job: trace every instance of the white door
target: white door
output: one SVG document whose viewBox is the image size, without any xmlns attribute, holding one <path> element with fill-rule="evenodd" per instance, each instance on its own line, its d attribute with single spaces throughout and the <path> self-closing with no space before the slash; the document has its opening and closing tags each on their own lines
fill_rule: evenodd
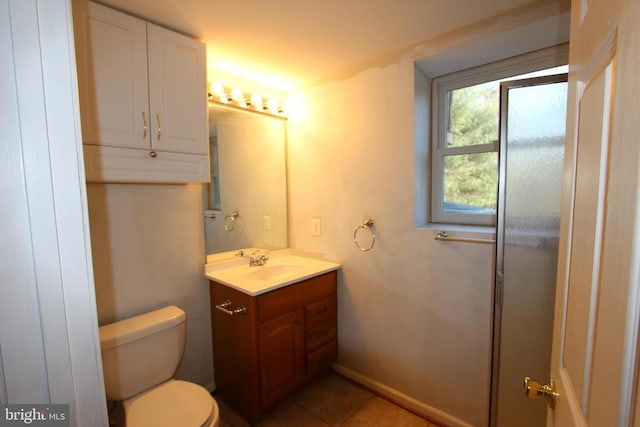
<svg viewBox="0 0 640 427">
<path fill-rule="evenodd" d="M 557 387 L 556 407 L 547 411 L 547 425 L 552 426 L 629 426 L 634 422 L 639 309 L 638 288 L 638 252 L 640 248 L 638 180 L 640 149 L 638 138 L 640 134 L 640 86 L 637 81 L 637 71 L 640 67 L 640 51 L 637 44 L 640 39 L 640 2 L 636 0 L 574 0 L 572 7 L 569 86 L 563 199 L 551 373 Z"/>
<path fill-rule="evenodd" d="M 151 117 L 151 137 L 153 149 L 160 151 L 199 154 L 208 154 L 208 130 L 205 46 L 201 42 L 151 24 L 147 24 L 149 72 L 149 89 Z"/>
</svg>

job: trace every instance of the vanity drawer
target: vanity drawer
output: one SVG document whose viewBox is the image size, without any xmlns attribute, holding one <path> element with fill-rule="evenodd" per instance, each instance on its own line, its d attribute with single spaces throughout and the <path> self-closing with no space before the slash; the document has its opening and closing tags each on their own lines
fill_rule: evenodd
<svg viewBox="0 0 640 427">
<path fill-rule="evenodd" d="M 307 354 L 307 376 L 312 377 L 331 367 L 331 366 L 337 355 L 337 341 L 334 340 Z"/>
<path fill-rule="evenodd" d="M 326 273 L 307 280 L 303 282 L 305 287 L 305 302 L 314 301 L 324 296 L 336 293 L 337 287 L 337 274 L 335 270 L 330 272 Z"/>
<path fill-rule="evenodd" d="M 314 301 L 327 295 L 334 294 L 335 300 L 336 286 L 336 273 L 334 271 L 293 284 L 284 287 L 258 296 L 258 318 L 259 322 L 267 321 L 275 318 L 301 307 L 309 302 Z"/>
<path fill-rule="evenodd" d="M 324 321 L 331 320 L 335 320 L 336 316 L 336 306 L 337 304 L 336 293 L 305 306 L 305 323 L 308 327 Z"/>
<path fill-rule="evenodd" d="M 258 296 L 258 320 L 260 323 L 274 319 L 298 308 L 301 304 L 302 288 L 301 290 L 300 284 L 294 284 L 289 286 L 270 292 Z"/>
<path fill-rule="evenodd" d="M 315 349 L 321 345 L 336 339 L 337 335 L 337 327 L 335 319 L 333 319 L 322 323 L 306 331 L 306 348 L 307 352 Z"/>
</svg>

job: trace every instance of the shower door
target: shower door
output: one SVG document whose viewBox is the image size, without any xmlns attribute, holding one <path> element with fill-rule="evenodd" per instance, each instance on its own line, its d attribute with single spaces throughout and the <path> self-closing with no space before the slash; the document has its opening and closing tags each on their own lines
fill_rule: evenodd
<svg viewBox="0 0 640 427">
<path fill-rule="evenodd" d="M 540 427 L 545 425 L 547 405 L 545 400 L 527 401 L 523 392 L 523 379 L 528 375 L 546 382 L 549 373 L 553 326 L 553 318 L 560 220 L 567 91 L 566 74 L 523 80 L 501 82 L 501 127 L 496 268 L 496 285 L 491 421 L 492 426 Z"/>
</svg>

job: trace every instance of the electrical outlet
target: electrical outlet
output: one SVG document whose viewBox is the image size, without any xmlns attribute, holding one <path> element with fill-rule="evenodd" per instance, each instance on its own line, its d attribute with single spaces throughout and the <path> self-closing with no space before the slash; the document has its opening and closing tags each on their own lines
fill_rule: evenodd
<svg viewBox="0 0 640 427">
<path fill-rule="evenodd" d="M 264 215 L 263 218 L 263 229 L 266 230 L 270 230 L 271 228 L 271 220 L 269 215 Z"/>
<path fill-rule="evenodd" d="M 311 235 L 314 236 L 320 236 L 321 234 L 321 219 L 318 217 L 312 217 L 311 222 Z"/>
</svg>

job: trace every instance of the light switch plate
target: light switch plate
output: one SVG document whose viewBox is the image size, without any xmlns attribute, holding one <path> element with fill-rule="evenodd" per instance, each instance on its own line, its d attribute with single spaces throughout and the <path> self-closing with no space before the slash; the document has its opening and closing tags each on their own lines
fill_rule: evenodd
<svg viewBox="0 0 640 427">
<path fill-rule="evenodd" d="M 311 235 L 314 236 L 321 236 L 321 219 L 318 217 L 312 217 L 311 222 Z"/>
</svg>

